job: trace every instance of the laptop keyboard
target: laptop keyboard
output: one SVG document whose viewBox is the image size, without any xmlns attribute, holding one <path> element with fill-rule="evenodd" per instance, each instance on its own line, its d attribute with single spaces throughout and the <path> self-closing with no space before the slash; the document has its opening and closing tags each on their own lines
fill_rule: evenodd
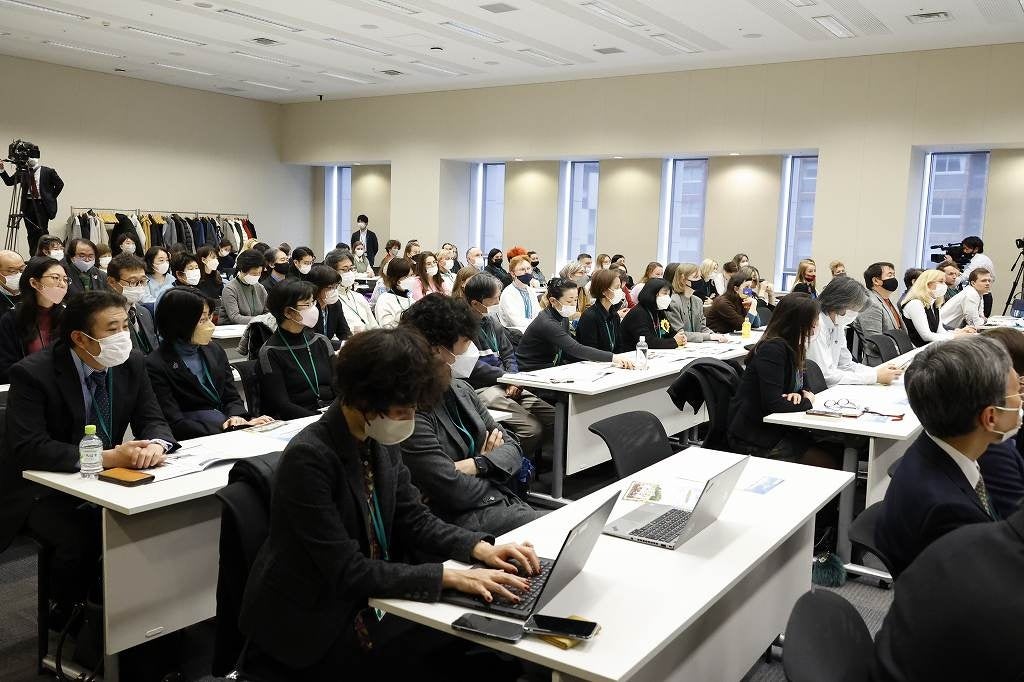
<svg viewBox="0 0 1024 682">
<path fill-rule="evenodd" d="M 660 542 L 671 543 L 681 534 L 691 516 L 690 512 L 681 509 L 673 508 L 662 514 L 647 524 L 630 532 L 630 535 Z"/>
<path fill-rule="evenodd" d="M 525 591 L 506 586 L 509 591 L 521 599 L 518 603 L 509 601 L 497 595 L 493 595 L 494 599 L 493 603 L 519 611 L 530 612 L 547 580 L 550 570 L 554 563 L 551 559 L 539 558 L 541 569 L 540 575 L 526 576 L 529 581 L 529 588 Z M 486 603 L 481 597 L 477 597 L 481 602 Z M 512 561 L 513 565 L 518 566 L 517 562 Z"/>
</svg>

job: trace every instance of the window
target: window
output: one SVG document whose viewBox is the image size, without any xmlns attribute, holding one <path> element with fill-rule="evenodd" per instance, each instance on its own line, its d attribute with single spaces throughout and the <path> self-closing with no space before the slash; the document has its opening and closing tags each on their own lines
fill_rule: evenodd
<svg viewBox="0 0 1024 682">
<path fill-rule="evenodd" d="M 574 260 L 579 253 L 595 254 L 596 245 L 599 169 L 599 163 L 595 161 L 571 162 L 569 173 L 569 201 L 567 221 L 567 242 L 564 260 Z"/>
<path fill-rule="evenodd" d="M 492 248 L 502 248 L 503 240 L 504 199 L 505 165 L 501 163 L 481 163 L 474 166 L 471 181 L 470 201 L 473 226 L 472 235 L 475 244 L 486 253 Z"/>
<path fill-rule="evenodd" d="M 669 173 L 668 184 L 671 190 L 671 203 L 669 207 L 669 219 L 667 241 L 667 262 L 687 262 L 700 263 L 703 246 L 703 239 L 708 163 L 708 159 L 675 159 L 668 166 Z"/>
<path fill-rule="evenodd" d="M 349 243 L 351 235 L 351 202 L 352 190 L 351 167 L 345 166 L 337 166 L 326 169 L 325 176 L 325 223 L 324 239 L 325 251 L 333 249 L 335 244 L 342 242 Z"/>
<path fill-rule="evenodd" d="M 778 283 L 782 290 L 790 290 L 795 280 L 797 266 L 801 260 L 811 257 L 818 160 L 816 156 L 795 156 L 787 158 L 785 190 L 781 222 L 783 234 L 780 243 L 781 281 Z"/>
<path fill-rule="evenodd" d="M 959 243 L 967 236 L 982 235 L 989 157 L 989 152 L 973 152 L 969 153 L 932 153 L 927 156 L 925 187 L 923 202 L 921 236 L 921 263 L 930 263 L 931 246 L 953 242 Z"/>
</svg>

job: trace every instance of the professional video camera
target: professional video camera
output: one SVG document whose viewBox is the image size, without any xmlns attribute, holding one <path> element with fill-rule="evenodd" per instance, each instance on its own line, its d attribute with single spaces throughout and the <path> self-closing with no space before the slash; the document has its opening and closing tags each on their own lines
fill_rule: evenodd
<svg viewBox="0 0 1024 682">
<path fill-rule="evenodd" d="M 27 141 L 19 139 L 10 143 L 8 150 L 8 158 L 3 160 L 12 163 L 20 170 L 28 169 L 28 159 L 34 157 L 39 158 L 39 146 Z"/>
<path fill-rule="evenodd" d="M 943 245 L 934 245 L 930 246 L 930 250 L 940 250 L 944 253 L 938 254 L 930 254 L 930 260 L 934 263 L 940 263 L 949 258 L 962 270 L 968 265 L 971 259 L 971 255 L 964 254 L 962 243 L 956 242 Z"/>
</svg>

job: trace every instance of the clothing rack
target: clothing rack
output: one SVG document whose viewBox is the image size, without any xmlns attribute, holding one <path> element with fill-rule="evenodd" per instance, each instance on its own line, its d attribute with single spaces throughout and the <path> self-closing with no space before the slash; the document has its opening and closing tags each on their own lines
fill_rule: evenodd
<svg viewBox="0 0 1024 682">
<path fill-rule="evenodd" d="M 196 218 L 202 216 L 210 216 L 236 218 L 248 220 L 250 217 L 248 213 L 241 213 L 217 211 L 185 211 L 181 210 L 171 211 L 166 211 L 150 209 L 99 208 L 99 207 L 90 206 L 88 207 L 71 207 L 70 211 L 72 216 L 76 216 L 80 214 L 91 210 L 97 213 L 118 213 L 127 214 L 132 213 L 138 216 L 149 214 L 171 215 L 174 214 Z"/>
</svg>

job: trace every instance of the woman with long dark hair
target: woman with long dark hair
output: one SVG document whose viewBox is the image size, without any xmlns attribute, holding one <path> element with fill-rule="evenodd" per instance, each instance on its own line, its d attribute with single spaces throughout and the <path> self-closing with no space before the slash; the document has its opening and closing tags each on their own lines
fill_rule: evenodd
<svg viewBox="0 0 1024 682">
<path fill-rule="evenodd" d="M 308 281 L 316 287 L 315 300 L 319 313 L 319 318 L 313 330 L 329 339 L 336 350 L 340 347 L 342 342 L 348 339 L 352 333 L 347 323 L 344 310 L 340 301 L 339 288 L 341 284 L 341 275 L 334 269 L 325 265 L 317 265 L 312 268 Z"/>
<path fill-rule="evenodd" d="M 660 278 L 652 278 L 645 283 L 639 294 L 636 306 L 630 310 L 622 321 L 618 352 L 626 352 L 635 348 L 642 335 L 650 349 L 671 349 L 686 345 L 686 336 L 683 331 L 673 329 L 666 314 L 671 302 L 671 288 L 668 281 Z"/>
<path fill-rule="evenodd" d="M 383 328 L 393 328 L 397 326 L 402 313 L 412 305 L 412 301 L 409 295 L 409 289 L 413 286 L 412 261 L 403 258 L 392 261 L 382 279 L 385 289 L 378 298 L 374 306 L 374 312 L 379 326 Z"/>
<path fill-rule="evenodd" d="M 512 284 L 513 279 L 510 273 L 503 267 L 504 259 L 504 255 L 499 248 L 493 248 L 488 252 L 487 263 L 484 269 L 488 273 L 498 278 L 502 283 L 503 288 Z"/>
<path fill-rule="evenodd" d="M 28 355 L 49 347 L 57 339 L 60 317 L 64 307 L 63 302 L 69 290 L 68 277 L 63 265 L 51 257 L 39 256 L 28 260 L 19 281 L 20 299 L 14 309 L 0 319 L 0 383 L 8 383 L 9 367 Z"/>
<path fill-rule="evenodd" d="M 410 294 L 413 301 L 417 301 L 429 293 L 438 293 L 450 296 L 451 289 L 444 280 L 441 275 L 437 256 L 431 251 L 422 251 L 415 262 L 413 283 L 410 289 Z"/>
<path fill-rule="evenodd" d="M 197 287 L 206 297 L 217 301 L 221 298 L 224 286 L 223 279 L 219 270 L 219 261 L 217 249 L 209 245 L 205 245 L 196 250 L 196 255 L 201 267 L 201 274 L 200 281 Z"/>
</svg>

